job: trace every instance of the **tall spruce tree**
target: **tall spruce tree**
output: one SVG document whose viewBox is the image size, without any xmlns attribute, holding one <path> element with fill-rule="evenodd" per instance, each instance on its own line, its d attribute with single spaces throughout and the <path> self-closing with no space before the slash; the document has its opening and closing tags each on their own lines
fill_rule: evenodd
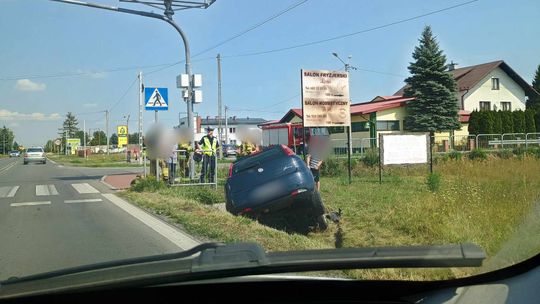
<svg viewBox="0 0 540 304">
<path fill-rule="evenodd" d="M 534 109 L 537 113 L 537 115 L 540 111 L 540 96 L 529 96 L 529 100 L 527 102 L 527 108 L 530 109 Z M 532 82 L 532 86 L 535 91 L 539 93 L 540 93 L 540 64 L 539 64 L 536 70 L 534 78 Z"/>
<path fill-rule="evenodd" d="M 413 53 L 414 62 L 411 62 L 408 68 L 411 74 L 405 81 L 407 85 L 404 91 L 404 97 L 413 97 L 416 99 L 407 105 L 407 115 L 405 122 L 407 130 L 414 131 L 429 132 L 432 134 L 435 132 L 458 130 L 461 126 L 458 117 L 458 101 L 456 95 L 456 83 L 452 75 L 447 72 L 446 58 L 439 46 L 431 30 L 430 26 L 425 26 L 419 42 L 421 43 L 415 49 Z"/>
</svg>

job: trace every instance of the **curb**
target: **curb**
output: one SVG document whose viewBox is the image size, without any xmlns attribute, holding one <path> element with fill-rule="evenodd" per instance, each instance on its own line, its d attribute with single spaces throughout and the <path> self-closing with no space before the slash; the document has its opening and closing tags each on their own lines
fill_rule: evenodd
<svg viewBox="0 0 540 304">
<path fill-rule="evenodd" d="M 112 190 L 118 191 L 119 190 L 115 187 L 106 182 L 105 181 L 105 180 L 108 175 L 104 175 L 100 180 L 100 182 L 107 186 L 108 187 Z"/>
</svg>

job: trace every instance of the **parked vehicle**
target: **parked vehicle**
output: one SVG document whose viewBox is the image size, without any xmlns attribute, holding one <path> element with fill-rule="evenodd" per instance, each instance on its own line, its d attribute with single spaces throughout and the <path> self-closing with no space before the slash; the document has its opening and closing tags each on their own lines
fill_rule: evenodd
<svg viewBox="0 0 540 304">
<path fill-rule="evenodd" d="M 10 157 L 19 157 L 20 155 L 20 151 L 16 150 L 12 150 L 14 151 L 10 151 L 9 154 Z"/>
<path fill-rule="evenodd" d="M 236 147 L 233 145 L 223 145 L 223 154 L 225 157 L 232 156 L 236 156 L 237 152 L 236 151 Z"/>
<path fill-rule="evenodd" d="M 318 228 L 322 230 L 328 228 L 324 214 L 325 209 L 319 193 L 316 189 L 313 176 L 303 160 L 294 153 L 291 149 L 284 145 L 275 145 L 235 162 L 230 165 L 229 176 L 225 185 L 226 201 L 226 210 L 235 215 L 244 215 L 258 219 L 261 223 L 298 232 L 307 232 L 310 227 Z"/>
<path fill-rule="evenodd" d="M 24 154 L 24 158 L 23 162 L 26 166 L 29 162 L 39 162 L 44 164 L 46 163 L 46 159 L 44 149 L 41 147 L 30 147 L 32 148 L 28 148 Z"/>
<path fill-rule="evenodd" d="M 277 124 L 262 125 L 262 138 L 263 146 L 266 147 L 274 145 L 286 145 L 298 154 L 301 154 L 304 144 L 304 136 L 306 142 L 309 142 L 310 136 L 329 135 L 328 128 L 306 128 L 305 134 L 303 134 L 304 130 L 302 123 L 279 123 Z"/>
</svg>

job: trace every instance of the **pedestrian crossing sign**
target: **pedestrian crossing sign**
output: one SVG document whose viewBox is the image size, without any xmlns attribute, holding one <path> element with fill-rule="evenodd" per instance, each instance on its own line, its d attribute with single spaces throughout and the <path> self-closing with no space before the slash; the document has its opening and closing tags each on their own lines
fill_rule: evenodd
<svg viewBox="0 0 540 304">
<path fill-rule="evenodd" d="M 145 90 L 145 110 L 155 110 L 157 111 L 168 110 L 168 88 L 158 88 L 146 87 Z"/>
</svg>

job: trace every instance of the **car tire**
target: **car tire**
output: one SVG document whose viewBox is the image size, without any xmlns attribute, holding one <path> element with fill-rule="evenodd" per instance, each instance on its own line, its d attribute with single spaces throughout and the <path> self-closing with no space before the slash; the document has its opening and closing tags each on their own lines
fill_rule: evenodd
<svg viewBox="0 0 540 304">
<path fill-rule="evenodd" d="M 24 165 L 27 165 L 29 163 L 27 162 L 23 162 Z"/>
<path fill-rule="evenodd" d="M 311 200 L 313 210 L 314 210 L 315 215 L 321 215 L 325 213 L 326 212 L 324 204 L 322 200 L 322 198 L 319 191 L 315 190 L 313 193 Z"/>
<path fill-rule="evenodd" d="M 328 226 L 328 223 L 324 214 L 319 216 L 316 219 L 317 226 L 318 230 L 323 231 L 327 230 Z"/>
<path fill-rule="evenodd" d="M 46 161 L 43 161 L 43 164 L 46 164 Z"/>
</svg>

